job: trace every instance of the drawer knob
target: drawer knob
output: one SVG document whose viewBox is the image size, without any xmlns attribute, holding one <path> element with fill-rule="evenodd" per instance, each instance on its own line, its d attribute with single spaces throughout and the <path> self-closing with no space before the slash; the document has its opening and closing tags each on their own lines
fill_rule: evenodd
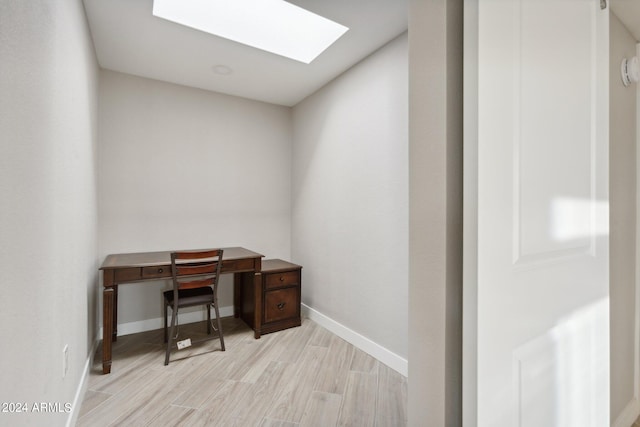
<svg viewBox="0 0 640 427">
<path fill-rule="evenodd" d="M 282 283 L 285 279 L 284 276 L 280 276 L 280 279 L 279 279 Z"/>
<path fill-rule="evenodd" d="M 159 268 L 158 271 L 159 274 L 163 273 L 163 268 Z"/>
<path fill-rule="evenodd" d="M 278 310 L 283 310 L 286 303 L 282 302 L 278 304 L 277 305 Z"/>
</svg>

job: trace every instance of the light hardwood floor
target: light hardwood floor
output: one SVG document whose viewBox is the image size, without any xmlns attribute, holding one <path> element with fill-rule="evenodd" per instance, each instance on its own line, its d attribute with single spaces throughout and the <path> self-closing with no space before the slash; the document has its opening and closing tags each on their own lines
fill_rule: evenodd
<svg viewBox="0 0 640 427">
<path fill-rule="evenodd" d="M 303 319 L 303 326 L 265 335 L 255 341 L 252 331 L 238 319 L 224 318 L 223 323 L 226 352 L 220 352 L 219 341 L 214 340 L 172 353 L 171 364 L 164 366 L 164 348 L 161 330 L 147 332 L 120 337 L 114 344 L 112 374 L 101 375 L 101 347 L 97 352 L 89 381 L 89 387 L 80 410 L 78 426 L 238 426 L 246 427 L 353 426 L 399 427 L 406 425 L 407 379 L 393 370 L 308 319 Z M 205 332 L 205 323 L 181 326 L 179 340 Z"/>
</svg>

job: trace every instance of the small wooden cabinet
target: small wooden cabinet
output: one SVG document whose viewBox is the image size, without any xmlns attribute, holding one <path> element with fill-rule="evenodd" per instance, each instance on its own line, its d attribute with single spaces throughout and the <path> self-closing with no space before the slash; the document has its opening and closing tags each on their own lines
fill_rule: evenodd
<svg viewBox="0 0 640 427">
<path fill-rule="evenodd" d="M 262 267 L 260 276 L 261 308 L 259 330 L 256 330 L 255 323 L 250 312 L 248 316 L 243 316 L 244 320 L 259 334 L 265 334 L 301 325 L 300 307 L 301 303 L 301 266 L 278 259 L 262 260 Z M 249 300 L 253 300 L 253 296 L 245 295 Z"/>
</svg>

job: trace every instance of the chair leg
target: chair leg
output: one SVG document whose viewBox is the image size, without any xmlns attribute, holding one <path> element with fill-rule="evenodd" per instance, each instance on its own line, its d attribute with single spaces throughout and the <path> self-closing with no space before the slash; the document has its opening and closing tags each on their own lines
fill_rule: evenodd
<svg viewBox="0 0 640 427">
<path fill-rule="evenodd" d="M 207 304 L 207 333 L 210 335 L 212 333 L 211 320 L 211 304 Z"/>
<path fill-rule="evenodd" d="M 164 307 L 164 343 L 167 343 L 168 339 L 168 304 L 166 299 L 165 298 Z"/>
<path fill-rule="evenodd" d="M 222 327 L 219 311 L 217 302 L 216 304 L 215 302 L 214 308 L 217 321 L 219 338 L 220 338 L 221 348 L 222 351 L 225 351 L 225 347 L 224 343 Z"/>
<path fill-rule="evenodd" d="M 175 327 L 177 314 L 176 305 L 172 306 L 172 316 L 170 333 L 168 338 L 166 350 L 165 361 L 165 366 L 169 364 L 169 362 L 171 347 L 173 342 L 175 331 Z"/>
</svg>

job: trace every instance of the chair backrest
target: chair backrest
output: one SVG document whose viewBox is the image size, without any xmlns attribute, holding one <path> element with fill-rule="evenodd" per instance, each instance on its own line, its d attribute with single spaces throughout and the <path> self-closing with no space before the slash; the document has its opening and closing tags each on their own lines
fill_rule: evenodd
<svg viewBox="0 0 640 427">
<path fill-rule="evenodd" d="M 210 250 L 190 251 L 176 251 L 171 253 L 171 262 L 174 290 L 174 300 L 177 300 L 177 294 L 180 289 L 190 289 L 208 286 L 212 286 L 216 289 L 223 257 L 223 249 L 208 249 Z"/>
</svg>

